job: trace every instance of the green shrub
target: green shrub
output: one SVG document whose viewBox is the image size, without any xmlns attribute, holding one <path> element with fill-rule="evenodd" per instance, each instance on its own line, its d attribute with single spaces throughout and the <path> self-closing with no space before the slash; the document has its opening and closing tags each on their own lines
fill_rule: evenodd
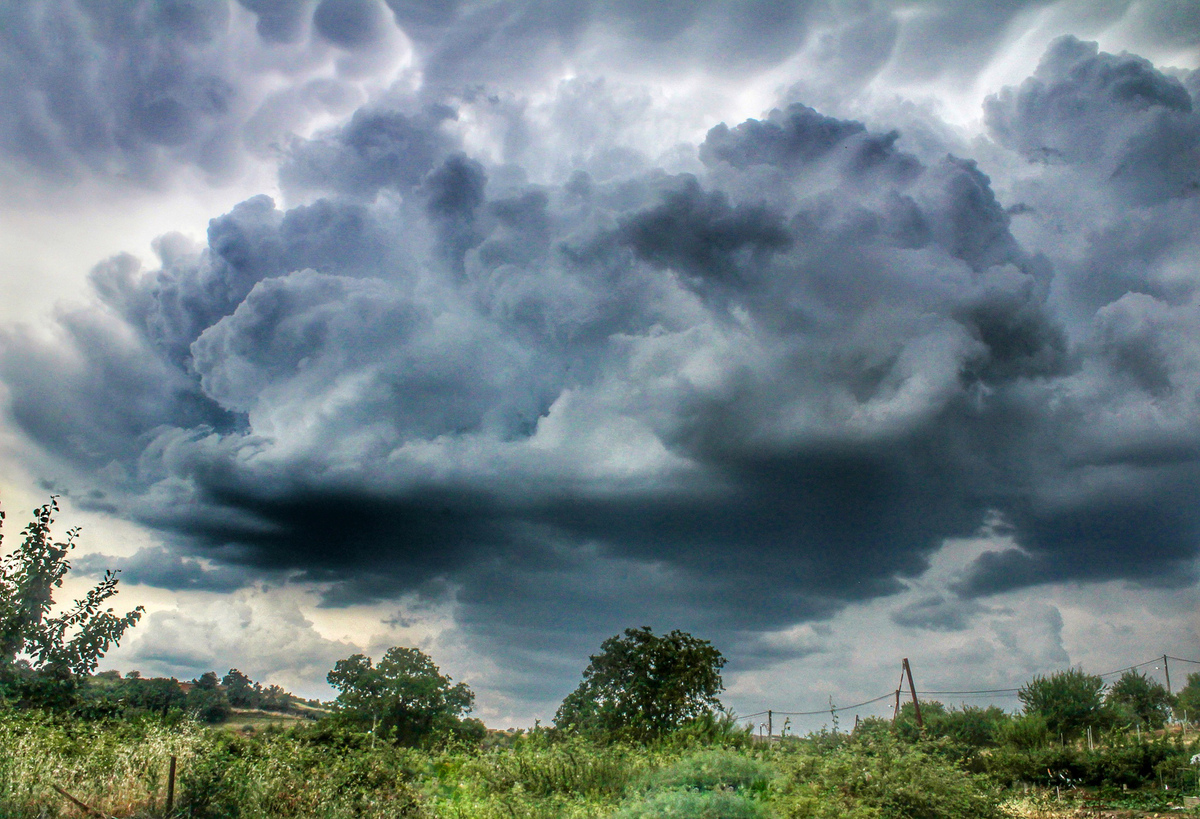
<svg viewBox="0 0 1200 819">
<path fill-rule="evenodd" d="M 771 768 L 762 762 L 745 754 L 722 750 L 713 750 L 690 755 L 655 773 L 650 778 L 651 786 L 657 788 L 682 788 L 700 791 L 708 791 L 724 789 L 764 791 L 773 774 Z"/>
<path fill-rule="evenodd" d="M 562 742 L 549 743 L 537 738 L 523 738 L 511 748 L 493 750 L 466 763 L 464 774 L 479 778 L 492 793 L 519 792 L 539 797 L 560 794 L 594 797 L 622 797 L 638 772 L 646 766 L 645 756 L 623 745 L 596 746 L 577 738 Z"/>
<path fill-rule="evenodd" d="M 784 815 L 798 819 L 830 819 L 834 817 L 877 817 L 888 819 L 996 819 L 1001 816 L 998 794 L 982 777 L 972 776 L 940 752 L 929 753 L 923 745 L 908 745 L 890 736 L 870 735 L 862 738 L 855 738 L 827 754 L 802 754 L 778 757 L 777 762 L 786 772 L 774 785 Z"/>
<path fill-rule="evenodd" d="M 670 790 L 656 792 L 624 806 L 615 816 L 619 819 L 763 819 L 768 815 L 758 802 L 735 793 L 726 791 L 705 791 Z"/>
<path fill-rule="evenodd" d="M 1031 750 L 1048 746 L 1051 741 L 1051 734 L 1045 718 L 1040 713 L 1031 713 L 1014 718 L 1004 725 L 1000 730 L 998 738 L 1001 744 L 1023 750 Z"/>
</svg>

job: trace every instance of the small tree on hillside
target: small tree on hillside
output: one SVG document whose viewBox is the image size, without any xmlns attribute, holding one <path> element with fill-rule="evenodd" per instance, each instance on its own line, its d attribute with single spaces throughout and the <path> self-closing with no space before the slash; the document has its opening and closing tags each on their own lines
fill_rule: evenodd
<svg viewBox="0 0 1200 819">
<path fill-rule="evenodd" d="M 1098 728 L 1107 726 L 1111 721 L 1109 712 L 1104 707 L 1103 694 L 1105 686 L 1101 677 L 1087 674 L 1080 669 L 1069 669 L 1046 677 L 1038 676 L 1021 688 L 1018 695 L 1026 714 L 1037 714 L 1043 717 L 1052 736 L 1060 734 L 1068 740 L 1077 737 L 1089 726 Z"/>
<path fill-rule="evenodd" d="M 74 548 L 79 529 L 68 529 L 66 541 L 53 542 L 51 534 L 54 513 L 59 510 L 55 497 L 50 502 L 34 511 L 34 520 L 24 528 L 22 544 L 0 559 L 0 689 L 45 688 L 48 683 L 60 693 L 68 692 L 80 678 L 92 673 L 110 646 L 118 644 L 125 631 L 139 621 L 144 609 L 140 606 L 121 616 L 111 608 L 104 608 L 104 603 L 117 592 L 117 576 L 109 571 L 97 585 L 60 614 L 52 615 L 54 589 L 61 587 L 70 566 L 67 555 Z"/>
<path fill-rule="evenodd" d="M 1114 716 L 1121 723 L 1132 722 L 1154 729 L 1161 728 L 1170 714 L 1174 698 L 1168 692 L 1165 686 L 1132 669 L 1125 672 L 1109 691 L 1105 701 L 1114 709 Z"/>
<path fill-rule="evenodd" d="M 555 716 L 555 727 L 610 735 L 656 736 L 679 727 L 687 722 L 720 709 L 718 694 L 723 688 L 720 672 L 726 660 L 709 642 L 677 630 L 662 636 L 654 635 L 648 626 L 609 638 L 602 643 L 600 653 L 592 656 L 578 688 L 564 699 Z"/>
<path fill-rule="evenodd" d="M 222 680 L 222 684 L 225 688 L 227 697 L 231 706 L 237 708 L 259 708 L 262 703 L 262 690 L 261 685 L 251 680 L 248 676 L 236 669 L 230 669 L 228 673 Z"/>
<path fill-rule="evenodd" d="M 451 677 L 442 674 L 429 656 L 414 648 L 391 647 L 376 667 L 368 656 L 357 654 L 337 662 L 327 677 L 329 684 L 340 692 L 336 703 L 340 714 L 364 728 L 371 726 L 380 736 L 390 736 L 397 744 L 418 745 L 448 734 L 462 732 L 465 726 L 470 734 L 476 732 L 475 720 L 467 727 L 462 718 L 472 709 L 474 694 L 465 683 L 452 684 Z"/>
<path fill-rule="evenodd" d="M 192 681 L 192 687 L 186 696 L 185 707 L 201 721 L 213 724 L 225 722 L 231 713 L 230 701 L 220 686 L 216 672 L 209 671 Z"/>
</svg>

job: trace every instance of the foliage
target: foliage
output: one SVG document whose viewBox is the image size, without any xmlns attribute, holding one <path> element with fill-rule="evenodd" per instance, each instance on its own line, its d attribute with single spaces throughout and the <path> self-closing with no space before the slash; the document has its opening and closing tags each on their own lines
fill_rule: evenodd
<svg viewBox="0 0 1200 819">
<path fill-rule="evenodd" d="M 70 567 L 67 555 L 74 548 L 79 529 L 69 529 L 65 541 L 52 541 L 51 528 L 58 506 L 55 497 L 34 512 L 34 520 L 23 529 L 24 540 L 14 551 L 0 558 L 0 693 L 6 688 L 22 698 L 43 704 L 60 705 L 67 703 L 78 679 L 92 672 L 109 647 L 118 643 L 126 630 L 138 622 L 144 609 L 140 606 L 124 615 L 117 615 L 112 608 L 103 608 L 105 602 L 117 592 L 117 576 L 110 572 L 71 607 L 54 616 L 53 590 L 61 586 Z"/>
<path fill-rule="evenodd" d="M 1051 741 L 1051 734 L 1045 718 L 1039 713 L 1030 713 L 1013 718 L 1001 729 L 999 737 L 1001 744 L 1020 750 L 1031 750 L 1048 746 Z"/>
<path fill-rule="evenodd" d="M 1180 690 L 1176 696 L 1175 709 L 1178 716 L 1191 722 L 1200 722 L 1200 672 L 1188 674 L 1184 688 Z"/>
<path fill-rule="evenodd" d="M 998 707 L 993 706 L 982 708 L 966 705 L 959 709 L 952 707 L 948 709 L 940 702 L 928 699 L 920 704 L 924 725 L 924 737 L 931 739 L 942 739 L 946 741 L 944 747 L 956 758 L 965 759 L 986 748 L 992 748 L 999 744 L 1002 734 L 1012 720 L 1011 716 Z M 895 725 L 898 736 L 911 741 L 916 741 L 922 733 L 916 724 L 914 708 L 911 702 L 903 704 Z"/>
<path fill-rule="evenodd" d="M 741 753 L 722 749 L 704 751 L 687 756 L 655 773 L 650 780 L 652 785 L 659 788 L 676 789 L 681 788 L 697 791 L 728 790 L 764 791 L 773 776 L 771 768 L 760 760 Z"/>
<path fill-rule="evenodd" d="M 1038 676 L 1021 688 L 1018 695 L 1026 714 L 1039 714 L 1045 719 L 1047 727 L 1052 735 L 1061 734 L 1065 740 L 1071 740 L 1081 735 L 1088 726 L 1099 728 L 1107 727 L 1111 722 L 1110 712 L 1104 707 L 1103 694 L 1105 686 L 1101 677 L 1087 674 L 1081 670 L 1074 668 L 1052 674 L 1048 677 Z"/>
<path fill-rule="evenodd" d="M 184 707 L 202 722 L 213 724 L 221 723 L 227 720 L 231 712 L 231 705 L 226 694 L 218 685 L 215 672 L 207 672 L 198 679 L 193 681 L 193 687 L 187 693 Z"/>
<path fill-rule="evenodd" d="M 762 819 L 769 815 L 760 804 L 739 794 L 725 791 L 703 791 L 673 790 L 653 793 L 630 802 L 615 815 L 619 819 Z"/>
<path fill-rule="evenodd" d="M 403 745 L 416 745 L 462 733 L 481 736 L 483 724 L 461 718 L 472 709 L 474 694 L 465 683 L 452 684 L 451 678 L 442 674 L 429 656 L 414 648 L 391 647 L 375 667 L 369 657 L 358 654 L 337 662 L 327 677 L 329 684 L 339 691 L 337 707 L 341 716 Z"/>
<path fill-rule="evenodd" d="M 776 759 L 784 774 L 773 785 L 782 815 L 799 819 L 833 819 L 839 817 L 894 819 L 923 819 L 928 816 L 943 819 L 997 819 L 1001 816 L 998 794 L 985 778 L 972 776 L 943 754 L 929 752 L 937 746 L 905 743 L 886 733 L 868 731 L 862 736 L 855 736 L 826 753 L 801 753 Z"/>
<path fill-rule="evenodd" d="M 721 708 L 717 695 L 723 688 L 720 672 L 726 659 L 707 641 L 677 630 L 662 636 L 654 635 L 648 627 L 626 631 L 603 642 L 600 653 L 592 656 L 579 687 L 565 698 L 554 717 L 556 728 L 609 736 L 653 737 L 661 735 Z"/>
<path fill-rule="evenodd" d="M 1130 669 L 1124 673 L 1108 692 L 1106 702 L 1114 708 L 1114 716 L 1122 723 L 1134 722 L 1153 729 L 1161 728 L 1170 714 L 1173 699 L 1164 686 L 1134 669 Z"/>
<path fill-rule="evenodd" d="M 228 700 L 232 707 L 239 708 L 255 709 L 261 707 L 263 696 L 262 687 L 237 669 L 230 669 L 221 682 L 225 689 Z"/>
<path fill-rule="evenodd" d="M 489 792 L 497 794 L 527 794 L 535 796 L 571 795 L 602 799 L 622 797 L 647 761 L 632 748 L 617 744 L 602 746 L 593 745 L 575 737 L 553 743 L 546 741 L 544 735 L 534 734 L 520 738 L 509 748 L 499 749 L 480 757 L 468 764 L 467 771 L 484 784 Z"/>
<path fill-rule="evenodd" d="M 339 718 L 247 735 L 203 729 L 192 719 L 172 722 L 150 717 L 89 721 L 43 711 L 0 711 L 0 816 L 27 819 L 78 816 L 50 787 L 56 783 L 111 816 L 161 817 L 169 756 L 178 756 L 177 819 L 319 817 L 325 818 L 583 819 L 587 817 L 786 817 L 828 819 L 998 819 L 999 792 L 992 782 L 1034 784 L 1026 806 L 1050 817 L 1053 802 L 1038 801 L 1036 787 L 1061 786 L 1064 806 L 1073 786 L 1088 786 L 1100 803 L 1166 809 L 1162 794 L 1194 789 L 1196 771 L 1186 763 L 1200 748 L 1195 736 L 1107 733 L 1091 752 L 1085 743 L 1050 743 L 1026 751 L 1001 742 L 966 765 L 952 759 L 950 738 L 904 740 L 883 719 L 865 719 L 851 735 L 826 733 L 769 744 L 750 741 L 729 747 L 720 736 L 684 747 L 675 733 L 646 743 L 594 742 L 586 737 L 541 729 L 508 734 L 487 750 L 462 744 L 418 749 L 376 741 Z M 98 688 L 114 690 L 128 682 L 109 675 L 97 679 Z M 1009 803 L 1028 788 L 1019 785 L 1009 790 Z"/>
</svg>

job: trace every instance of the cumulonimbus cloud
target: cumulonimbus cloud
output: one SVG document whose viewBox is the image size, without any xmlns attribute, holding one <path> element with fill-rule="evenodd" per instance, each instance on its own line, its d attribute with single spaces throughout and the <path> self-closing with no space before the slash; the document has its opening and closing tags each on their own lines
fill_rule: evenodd
<svg viewBox="0 0 1200 819">
<path fill-rule="evenodd" d="M 715 124 L 698 146 L 598 173 L 592 157 L 537 178 L 464 139 L 466 97 L 372 102 L 332 129 L 289 143 L 280 178 L 295 206 L 256 196 L 211 221 L 203 247 L 170 235 L 159 240 L 156 270 L 117 256 L 92 272 L 96 302 L 59 315 L 56 343 L 15 327 L 3 333 L 0 364 L 16 423 L 62 461 L 93 472 L 130 515 L 164 532 L 178 551 L 237 567 L 219 581 L 275 570 L 325 585 L 330 605 L 457 585 L 463 621 L 474 632 L 534 643 L 543 637 L 518 614 L 531 607 L 560 632 L 573 601 L 556 590 L 599 588 L 593 606 L 602 632 L 637 607 L 728 631 L 774 628 L 896 590 L 946 538 L 973 534 L 989 516 L 1007 520 L 1020 547 L 984 554 L 945 600 L 905 615 L 943 629 L 959 627 L 986 594 L 1051 580 L 1121 580 L 1165 584 L 1192 582 L 1200 517 L 1191 500 L 1199 458 L 1200 327 L 1195 298 L 1197 123 L 1188 84 L 1141 59 L 1066 39 L 1055 42 L 1029 81 L 989 98 L 985 118 L 996 150 L 1025 167 L 1002 202 L 980 159 L 908 151 L 902 131 L 878 131 L 795 103 L 734 125 Z M 290 39 L 292 5 L 248 3 L 265 38 Z M 312 24 L 338 47 L 357 47 L 366 34 L 333 24 L 332 0 L 322 0 Z M 429 32 L 450 26 L 463 9 L 422 16 L 405 6 Z M 188 562 L 173 564 L 173 584 L 210 583 Z M 1054 238 L 1061 214 L 1083 231 L 1080 242 Z M 519 155 L 556 139 L 526 127 Z M 660 595 L 648 603 L 645 579 L 619 579 L 634 566 L 647 571 Z M 1103 267 L 1087 264 L 1104 247 Z"/>
</svg>

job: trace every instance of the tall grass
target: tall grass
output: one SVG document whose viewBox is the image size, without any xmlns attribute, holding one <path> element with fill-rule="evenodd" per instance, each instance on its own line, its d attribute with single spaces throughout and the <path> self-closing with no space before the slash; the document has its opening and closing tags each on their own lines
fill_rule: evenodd
<svg viewBox="0 0 1200 819">
<path fill-rule="evenodd" d="M 173 754 L 185 769 L 192 764 L 203 741 L 203 729 L 188 721 L 174 726 L 149 723 L 96 723 L 50 718 L 36 712 L 2 712 L 0 720 L 0 815 L 16 819 L 75 815 L 77 810 L 54 789 L 55 784 L 90 806 L 105 813 L 120 816 L 149 815 L 164 803 L 169 759 Z"/>
<path fill-rule="evenodd" d="M 273 819 L 279 817 L 414 819 L 706 819 L 844 819 L 998 819 L 1002 816 L 1053 816 L 1062 805 L 1121 801 L 1164 809 L 1179 788 L 1171 773 L 1187 768 L 1188 793 L 1195 793 L 1195 772 L 1187 763 L 1199 749 L 1194 739 L 1114 736 L 1095 748 L 1008 743 L 966 756 L 951 737 L 904 739 L 881 724 L 866 724 L 853 735 L 827 733 L 765 745 L 747 741 L 739 732 L 707 731 L 664 738 L 649 745 L 608 744 L 538 732 L 504 740 L 503 747 L 449 747 L 434 751 L 399 748 L 330 723 L 267 730 L 251 736 L 203 728 L 191 722 L 85 722 L 26 712 L 0 712 L 0 819 L 51 819 L 84 815 L 53 789 L 56 784 L 107 815 L 129 819 L 163 819 L 168 758 L 180 760 L 175 819 Z M 1045 791 L 1049 776 L 1067 784 Z"/>
</svg>

